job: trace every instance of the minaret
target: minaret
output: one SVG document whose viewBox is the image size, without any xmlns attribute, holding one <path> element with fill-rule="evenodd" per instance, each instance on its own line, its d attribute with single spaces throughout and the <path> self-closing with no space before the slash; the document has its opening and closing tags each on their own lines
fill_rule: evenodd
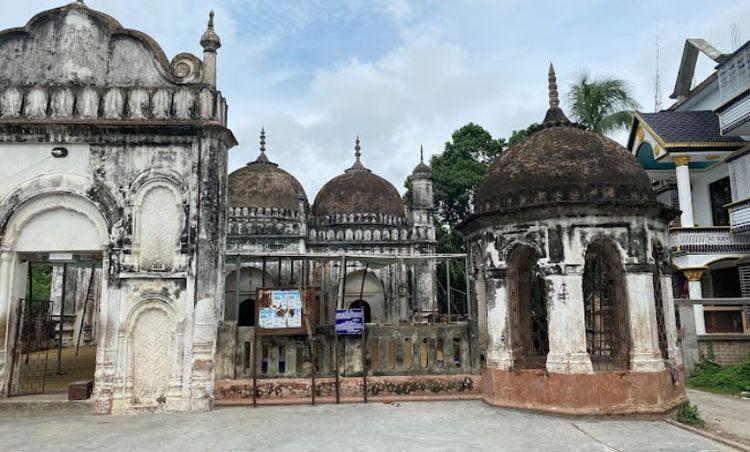
<svg viewBox="0 0 750 452">
<path fill-rule="evenodd" d="M 214 30 L 214 13 L 212 10 L 209 15 L 209 19 L 207 28 L 202 37 L 200 43 L 204 50 L 203 67 L 203 82 L 215 89 L 217 80 L 217 51 L 221 46 L 221 42 L 219 37 Z"/>
<path fill-rule="evenodd" d="M 425 218 L 420 218 L 423 216 L 428 217 L 434 206 L 434 201 L 432 175 L 431 169 L 428 165 L 424 163 L 424 151 L 423 146 L 420 146 L 420 162 L 414 169 L 412 173 L 412 191 L 411 208 L 415 215 L 415 223 L 424 224 L 432 224 L 431 219 Z"/>
</svg>

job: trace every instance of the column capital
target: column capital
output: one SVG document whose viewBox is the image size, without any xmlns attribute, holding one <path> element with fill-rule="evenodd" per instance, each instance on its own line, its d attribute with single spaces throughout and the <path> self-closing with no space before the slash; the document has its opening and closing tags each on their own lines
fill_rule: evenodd
<svg viewBox="0 0 750 452">
<path fill-rule="evenodd" d="M 688 156 L 675 156 L 677 157 L 672 157 L 672 159 L 673 163 L 677 166 L 683 166 L 688 165 L 690 161 L 690 157 Z"/>
<path fill-rule="evenodd" d="M 700 281 L 702 277 L 703 273 L 706 269 L 704 268 L 691 268 L 687 269 L 681 269 L 681 270 L 688 279 L 690 281 Z"/>
</svg>

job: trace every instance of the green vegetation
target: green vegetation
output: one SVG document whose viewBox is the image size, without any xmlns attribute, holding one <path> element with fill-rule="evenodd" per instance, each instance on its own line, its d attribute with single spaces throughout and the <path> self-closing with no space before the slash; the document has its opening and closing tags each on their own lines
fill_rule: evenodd
<svg viewBox="0 0 750 452">
<path fill-rule="evenodd" d="M 52 276 L 52 266 L 47 264 L 33 264 L 31 267 L 31 279 L 33 294 L 29 294 L 28 280 L 27 282 L 26 299 L 31 298 L 34 300 L 44 300 L 46 301 L 50 299 Z"/>
<path fill-rule="evenodd" d="M 628 83 L 621 79 L 603 77 L 601 78 L 593 78 L 584 71 L 571 86 L 568 95 L 572 119 L 584 125 L 587 129 L 597 133 L 606 134 L 626 129 L 631 125 L 633 111 L 641 108 L 632 95 Z"/>
<path fill-rule="evenodd" d="M 681 423 L 698 427 L 702 427 L 705 426 L 705 421 L 701 417 L 697 406 L 693 405 L 688 402 L 686 402 L 680 406 L 677 411 L 675 417 L 676 420 Z"/>
<path fill-rule="evenodd" d="M 750 356 L 743 362 L 738 364 L 722 366 L 716 363 L 709 361 L 703 361 L 697 364 L 693 372 L 687 380 L 686 384 L 689 387 L 715 393 L 737 395 L 744 391 L 750 391 Z"/>
</svg>

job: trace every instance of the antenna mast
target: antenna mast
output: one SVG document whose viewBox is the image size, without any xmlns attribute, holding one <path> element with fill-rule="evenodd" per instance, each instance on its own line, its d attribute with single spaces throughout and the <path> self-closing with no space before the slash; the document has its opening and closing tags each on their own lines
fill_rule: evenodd
<svg viewBox="0 0 750 452">
<path fill-rule="evenodd" d="M 736 51 L 742 44 L 742 40 L 739 22 L 732 22 L 730 25 L 731 35 L 733 50 Z"/>
<path fill-rule="evenodd" d="M 659 112 L 662 108 L 661 92 L 660 69 L 660 58 L 659 39 L 657 34 L 655 45 L 656 43 L 656 71 L 655 75 L 654 98 L 654 111 Z"/>
</svg>

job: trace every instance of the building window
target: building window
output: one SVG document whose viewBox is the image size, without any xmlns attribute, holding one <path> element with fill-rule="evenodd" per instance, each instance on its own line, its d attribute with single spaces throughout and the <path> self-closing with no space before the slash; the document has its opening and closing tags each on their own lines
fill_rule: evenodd
<svg viewBox="0 0 750 452">
<path fill-rule="evenodd" d="M 709 190 L 713 222 L 714 226 L 729 226 L 729 215 L 728 210 L 725 206 L 732 202 L 730 178 L 726 177 L 709 184 Z"/>
<path fill-rule="evenodd" d="M 255 326 L 255 300 L 251 299 L 247 299 L 240 303 L 239 309 L 238 322 L 238 326 Z"/>
<path fill-rule="evenodd" d="M 508 259 L 508 296 L 511 320 L 510 325 L 511 339 L 515 365 L 520 368 L 545 368 L 547 355 L 549 351 L 547 301 L 546 283 L 540 268 L 537 263 L 537 254 L 533 249 L 527 246 L 519 246 L 512 251 Z"/>
<path fill-rule="evenodd" d="M 371 308 L 369 304 L 365 301 L 361 299 L 356 300 L 350 304 L 350 309 L 363 309 L 364 315 L 365 323 L 371 323 L 372 318 L 371 315 Z"/>
<path fill-rule="evenodd" d="M 742 306 L 707 306 L 704 313 L 705 319 L 706 334 L 744 334 L 748 328 L 744 314 L 744 310 Z"/>
<path fill-rule="evenodd" d="M 652 252 L 654 263 L 653 279 L 655 308 L 656 314 L 658 339 L 658 343 L 661 355 L 663 359 L 669 359 L 667 338 L 664 312 L 665 312 L 661 280 L 661 264 L 664 257 L 663 249 L 658 246 L 654 246 Z"/>
<path fill-rule="evenodd" d="M 623 271 L 620 262 L 620 255 L 614 245 L 606 241 L 597 241 L 590 244 L 586 249 L 583 283 L 587 350 L 590 356 L 594 370 L 618 370 L 627 369 L 629 365 L 629 350 L 630 346 L 627 298 Z"/>
</svg>

